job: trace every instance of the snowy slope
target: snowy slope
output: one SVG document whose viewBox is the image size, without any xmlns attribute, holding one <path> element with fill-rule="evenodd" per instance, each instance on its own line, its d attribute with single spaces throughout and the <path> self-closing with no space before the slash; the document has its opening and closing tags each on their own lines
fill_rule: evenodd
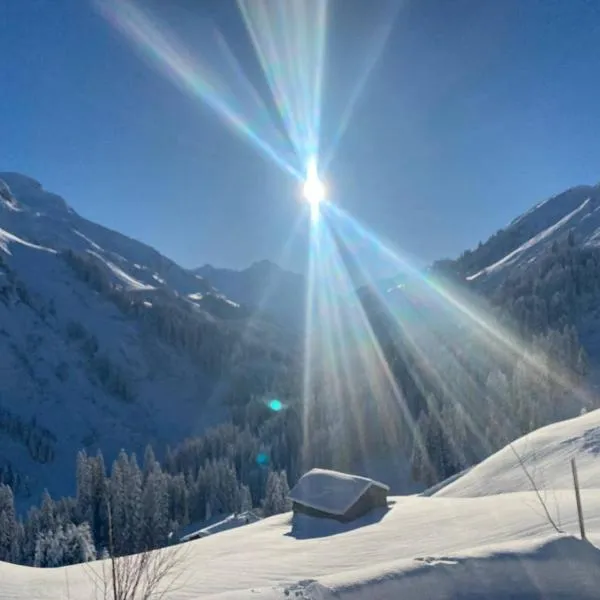
<svg viewBox="0 0 600 600">
<path fill-rule="evenodd" d="M 581 488 L 600 489 L 600 409 L 579 417 L 546 426 L 521 438 L 488 458 L 465 474 L 436 493 L 436 497 L 473 497 L 531 490 L 531 483 L 525 475 L 519 461 L 527 467 L 539 488 L 544 489 L 572 489 L 571 458 L 576 458 L 577 462 L 579 481 Z"/>
<path fill-rule="evenodd" d="M 105 262 L 113 272 L 115 277 L 128 286 L 165 287 L 184 295 L 201 292 L 206 293 L 213 291 L 210 285 L 201 278 L 181 267 L 149 246 L 83 218 L 70 208 L 62 198 L 43 189 L 40 183 L 24 175 L 13 173 L 0 173 L 4 202 L 0 204 L 0 226 L 11 233 L 30 242 L 58 250 L 92 251 Z M 12 202 L 5 198 L 12 195 Z"/>
<path fill-rule="evenodd" d="M 278 600 L 291 597 L 318 600 L 362 600 L 479 598 L 597 598 L 600 581 L 600 553 L 596 547 L 571 537 L 578 533 L 574 497 L 571 489 L 546 490 L 554 512 L 558 513 L 564 534 L 556 534 L 546 520 L 534 493 L 523 489 L 510 456 L 503 450 L 467 474 L 472 492 L 450 495 L 451 486 L 432 497 L 414 496 L 393 498 L 389 511 L 376 512 L 357 522 L 345 525 L 302 516 L 281 515 L 180 546 L 180 562 L 172 577 L 179 577 L 176 588 L 167 596 L 170 600 L 199 599 L 223 600 L 252 598 Z M 525 457 L 533 471 L 546 470 L 547 482 L 555 481 L 563 487 L 562 472 L 567 469 L 569 456 L 576 456 L 585 485 L 582 496 L 588 534 L 592 543 L 600 544 L 600 468 L 586 441 L 600 422 L 599 412 L 536 431 L 514 445 L 522 451 L 533 447 L 537 451 Z M 94 596 L 89 567 L 80 566 L 43 570 L 0 564 L 0 598 L 14 600 L 57 600 L 65 597 L 67 581 L 70 597 L 85 598 Z M 507 474 L 499 492 L 490 476 Z M 460 486 L 461 478 L 451 485 Z M 96 573 L 102 568 L 95 562 Z"/>
<path fill-rule="evenodd" d="M 555 242 L 565 238 L 571 231 L 578 246 L 597 246 L 600 242 L 600 185 L 594 186 L 579 186 L 566 191 L 537 205 L 516 219 L 506 227 L 498 232 L 483 244 L 460 259 L 461 268 L 468 280 L 484 280 L 499 276 L 507 269 L 522 269 L 534 261 Z"/>
<path fill-rule="evenodd" d="M 576 217 L 586 209 L 590 202 L 590 198 L 586 198 L 579 206 L 550 226 L 533 236 L 514 250 L 493 264 L 488 266 L 476 273 L 467 277 L 467 280 L 471 281 L 483 275 L 487 275 L 506 266 L 511 265 L 523 260 L 533 252 L 538 251 L 543 243 L 553 239 L 558 234 L 564 234 L 564 231 L 571 222 L 575 226 Z M 592 239 L 598 238 L 598 232 L 594 230 Z"/>
<path fill-rule="evenodd" d="M 44 486 L 56 495 L 73 491 L 75 455 L 82 447 L 93 453 L 99 447 L 109 462 L 121 448 L 140 452 L 150 442 L 160 451 L 164 444 L 178 442 L 225 418 L 221 399 L 229 380 L 205 369 L 181 344 L 175 345 L 151 327 L 162 314 L 154 309 L 174 309 L 211 329 L 203 355 L 209 357 L 222 340 L 239 339 L 240 349 L 246 344 L 279 344 L 278 332 L 255 320 L 250 325 L 232 317 L 238 306 L 213 290 L 207 283 L 145 245 L 79 217 L 61 198 L 43 190 L 37 182 L 17 174 L 4 174 L 0 176 L 0 414 L 0 472 L 9 466 L 23 478 L 17 493 L 26 502 L 28 492 L 35 502 Z M 86 281 L 65 258 L 64 250 L 74 251 L 89 261 L 126 307 L 137 301 L 137 309 L 124 313 L 111 296 L 100 292 L 93 279 Z M 253 369 L 268 369 L 254 358 Z M 240 357 L 239 369 L 247 368 Z"/>
</svg>

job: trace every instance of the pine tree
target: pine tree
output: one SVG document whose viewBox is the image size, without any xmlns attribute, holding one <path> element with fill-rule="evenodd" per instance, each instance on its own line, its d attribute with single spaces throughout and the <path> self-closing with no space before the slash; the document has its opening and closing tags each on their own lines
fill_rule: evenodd
<svg viewBox="0 0 600 600">
<path fill-rule="evenodd" d="M 184 474 L 172 475 L 164 474 L 164 476 L 167 480 L 168 485 L 169 507 L 169 515 L 170 519 L 176 522 L 179 527 L 187 525 L 190 521 L 189 508 L 189 492 Z"/>
<path fill-rule="evenodd" d="M 69 522 L 59 527 L 54 531 L 39 531 L 36 537 L 33 564 L 37 567 L 56 567 L 90 561 L 96 559 L 96 553 L 89 526 L 85 523 L 77 526 Z"/>
<path fill-rule="evenodd" d="M 118 457 L 113 463 L 110 481 L 110 517 L 112 533 L 112 540 L 113 546 L 112 551 L 116 555 L 121 555 L 127 553 L 130 546 L 128 537 L 127 496 L 127 480 L 129 473 L 129 461 L 127 456 L 124 451 L 121 451 Z"/>
<path fill-rule="evenodd" d="M 268 476 L 263 505 L 263 511 L 265 516 L 269 516 L 288 511 L 290 508 L 290 502 L 288 497 L 289 493 L 289 488 L 285 472 L 278 473 L 274 471 L 270 471 Z"/>
<path fill-rule="evenodd" d="M 135 552 L 141 549 L 142 541 L 142 474 L 134 454 L 129 458 L 125 452 L 121 451 L 117 459 L 113 464 L 110 483 L 110 504 L 114 552 L 118 555 Z"/>
<path fill-rule="evenodd" d="M 274 515 L 280 512 L 280 506 L 279 504 L 281 496 L 280 488 L 281 482 L 277 473 L 270 470 L 267 480 L 263 505 L 263 511 L 265 516 L 269 516 Z"/>
<path fill-rule="evenodd" d="M 127 542 L 127 546 L 130 552 L 136 552 L 142 550 L 143 525 L 142 502 L 142 473 L 138 465 L 135 454 L 133 454 L 129 460 L 128 471 L 125 490 L 126 494 L 125 499 L 125 508 L 126 530 L 125 535 Z"/>
<path fill-rule="evenodd" d="M 167 476 L 162 472 L 158 463 L 154 462 L 147 471 L 146 480 L 143 488 L 142 499 L 143 539 L 143 549 L 156 548 L 167 543 L 169 528 L 169 492 Z"/>
<path fill-rule="evenodd" d="M 292 507 L 292 503 L 289 497 L 290 491 L 286 470 L 279 472 L 280 483 L 281 505 L 281 512 L 286 512 L 290 511 Z"/>
<path fill-rule="evenodd" d="M 147 445 L 145 451 L 144 455 L 143 472 L 143 480 L 145 484 L 145 482 L 150 473 L 154 471 L 158 465 L 158 463 L 156 460 L 154 452 L 151 445 Z"/>
<path fill-rule="evenodd" d="M 78 517 L 81 521 L 93 522 L 93 512 L 92 499 L 93 491 L 92 487 L 93 483 L 93 476 L 91 463 L 84 451 L 78 452 L 76 468 L 76 483 L 77 489 L 76 493 Z"/>
<path fill-rule="evenodd" d="M 57 523 L 55 517 L 55 506 L 54 502 L 49 494 L 47 489 L 44 489 L 42 496 L 42 500 L 39 515 L 39 531 L 49 532 L 54 531 L 57 527 Z"/>
<path fill-rule="evenodd" d="M 108 517 L 109 495 L 109 482 L 106 476 L 106 472 L 105 465 L 102 453 L 99 450 L 97 454 L 91 461 L 91 479 L 92 477 L 91 491 L 92 517 L 90 523 L 93 538 L 97 546 L 106 548 L 109 540 L 108 535 Z"/>
<path fill-rule="evenodd" d="M 241 497 L 240 506 L 240 512 L 244 513 L 252 510 L 252 500 L 249 487 L 242 484 L 240 488 L 240 499 Z"/>
<path fill-rule="evenodd" d="M 18 547 L 16 514 L 15 510 L 13 493 L 10 487 L 0 483 L 0 561 L 4 561 L 9 562 L 17 559 L 19 554 Z"/>
<path fill-rule="evenodd" d="M 33 566 L 38 567 L 43 567 L 47 566 L 48 559 L 47 558 L 49 544 L 48 535 L 46 532 L 39 531 L 36 536 L 35 544 L 35 548 L 33 560 Z"/>
<path fill-rule="evenodd" d="M 70 522 L 64 529 L 65 545 L 63 560 L 63 564 L 68 565 L 91 561 L 96 559 L 96 551 L 90 527 L 86 522 L 76 526 Z"/>
<path fill-rule="evenodd" d="M 239 485 L 234 467 L 223 460 L 218 467 L 219 476 L 218 480 L 219 484 L 219 503 L 222 508 L 222 511 L 226 514 L 233 512 L 238 512 L 240 508 Z"/>
</svg>

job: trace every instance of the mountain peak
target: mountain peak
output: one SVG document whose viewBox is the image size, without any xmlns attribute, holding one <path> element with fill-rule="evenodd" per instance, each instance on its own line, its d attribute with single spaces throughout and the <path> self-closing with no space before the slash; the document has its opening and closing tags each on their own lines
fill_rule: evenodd
<svg viewBox="0 0 600 600">
<path fill-rule="evenodd" d="M 278 273 L 284 271 L 281 267 L 275 263 L 267 259 L 257 261 L 253 262 L 246 270 L 256 272 L 268 274 L 273 273 Z"/>
<path fill-rule="evenodd" d="M 37 213 L 55 216 L 66 213 L 74 213 L 73 210 L 62 197 L 56 194 L 46 191 L 40 182 L 32 178 L 22 174 L 14 172 L 0 172 L 0 181 L 8 188 L 12 195 L 18 199 L 18 205 Z"/>
<path fill-rule="evenodd" d="M 20 173 L 14 172 L 0 172 L 0 178 L 2 179 L 10 185 L 25 188 L 38 189 L 42 189 L 42 184 L 38 181 L 26 175 Z"/>
</svg>

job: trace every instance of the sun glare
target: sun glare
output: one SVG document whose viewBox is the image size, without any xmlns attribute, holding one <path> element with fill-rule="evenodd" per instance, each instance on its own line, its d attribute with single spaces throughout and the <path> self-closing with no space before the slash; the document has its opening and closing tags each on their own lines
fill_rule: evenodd
<svg viewBox="0 0 600 600">
<path fill-rule="evenodd" d="M 325 187 L 318 175 L 317 169 L 316 160 L 312 159 L 309 163 L 303 188 L 303 195 L 305 200 L 312 206 L 317 206 L 325 199 Z"/>
</svg>

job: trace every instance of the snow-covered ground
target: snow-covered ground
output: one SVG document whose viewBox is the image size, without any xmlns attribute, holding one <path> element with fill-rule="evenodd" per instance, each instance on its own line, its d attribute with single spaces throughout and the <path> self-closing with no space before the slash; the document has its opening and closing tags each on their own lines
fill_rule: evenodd
<svg viewBox="0 0 600 600">
<path fill-rule="evenodd" d="M 180 537 L 179 541 L 184 542 L 188 542 L 195 539 L 202 538 L 229 530 L 245 526 L 258 521 L 262 519 L 254 511 L 247 511 L 245 512 L 232 514 L 222 519 L 216 521 L 204 527 L 199 527 Z M 185 529 L 191 529 L 189 527 Z"/>
<path fill-rule="evenodd" d="M 475 497 L 531 490 L 531 484 L 519 464 L 520 459 L 540 489 L 568 489 L 572 488 L 571 457 L 576 459 L 580 487 L 592 490 L 600 490 L 600 409 L 583 416 L 553 424 L 526 435 L 493 455 L 456 480 L 439 490 L 434 496 L 439 497 Z"/>
<path fill-rule="evenodd" d="M 557 534 L 549 524 L 511 449 L 504 449 L 430 497 L 418 496 L 393 497 L 391 509 L 374 513 L 360 521 L 347 525 L 285 514 L 179 546 L 180 563 L 173 573 L 178 583 L 166 597 L 172 600 L 204 599 L 221 600 L 252 598 L 267 600 L 281 600 L 285 598 L 363 600 L 470 598 L 597 598 L 600 590 L 600 552 L 591 544 L 579 540 L 574 496 L 570 479 L 570 457 L 575 457 L 579 466 L 586 527 L 591 543 L 600 544 L 600 464 L 595 441 L 600 428 L 600 411 L 544 428 L 517 441 L 514 445 L 540 486 L 547 488 L 541 492 L 564 533 Z M 57 600 L 67 597 L 67 584 L 70 598 L 94 598 L 94 587 L 89 565 L 47 570 L 0 564 L 0 598 L 4 600 Z M 99 572 L 100 562 L 92 565 Z"/>
</svg>

